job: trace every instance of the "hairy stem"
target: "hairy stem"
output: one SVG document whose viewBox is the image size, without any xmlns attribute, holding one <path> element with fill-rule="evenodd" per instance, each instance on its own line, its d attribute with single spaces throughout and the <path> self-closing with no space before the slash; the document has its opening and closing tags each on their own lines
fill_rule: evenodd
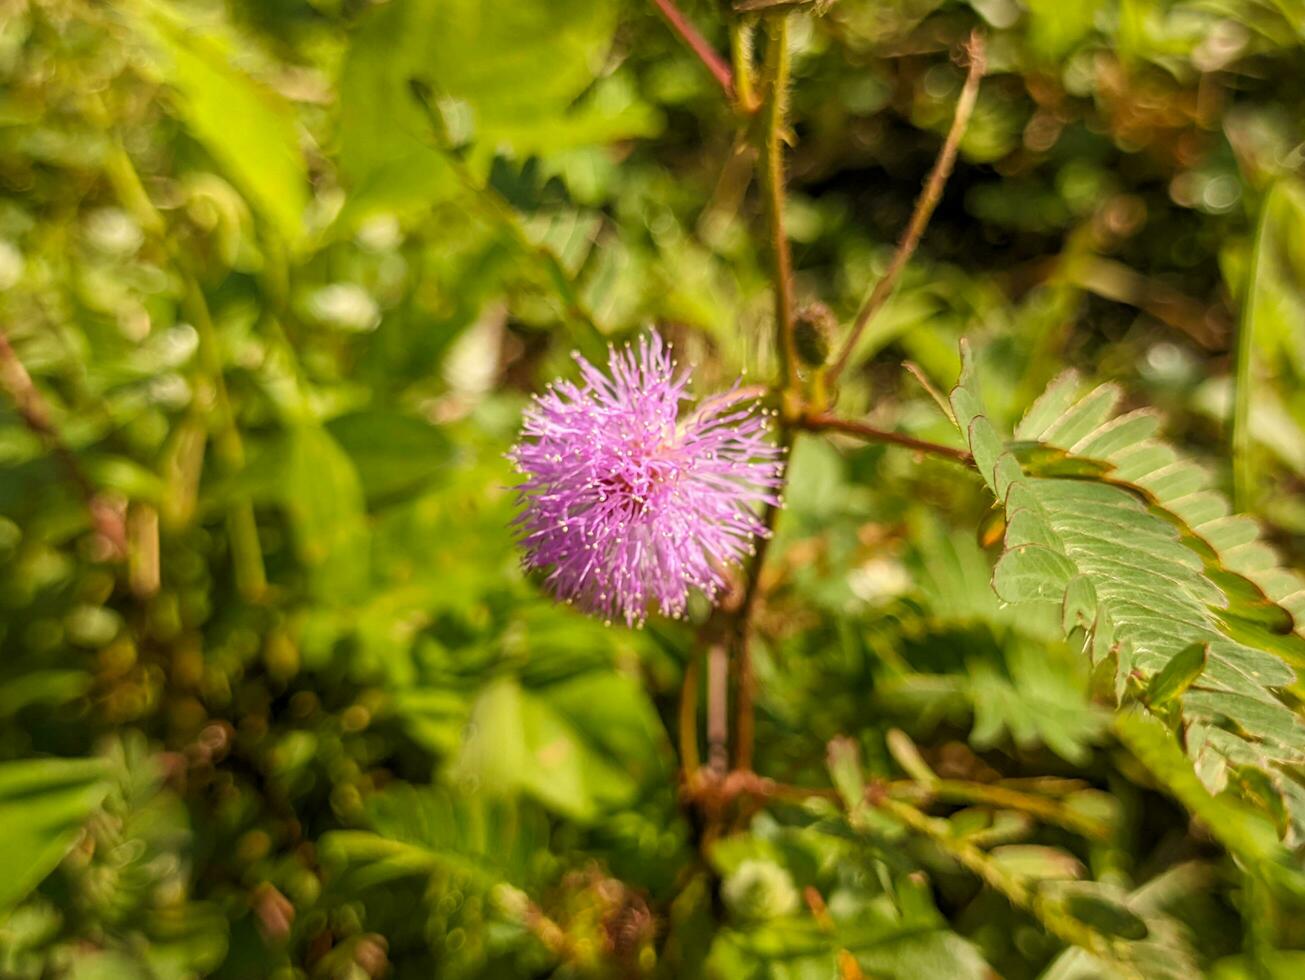
<svg viewBox="0 0 1305 980">
<path fill-rule="evenodd" d="M 891 296 L 903 271 L 916 249 L 942 194 L 955 163 L 960 144 L 976 103 L 980 82 L 986 68 L 986 56 L 982 35 L 976 31 L 971 36 L 968 46 L 969 68 L 952 123 L 941 150 L 927 178 L 904 233 L 884 275 L 874 286 L 859 310 L 849 334 L 839 354 L 828 371 L 827 378 L 831 388 L 846 367 L 866 327 Z"/>
<path fill-rule="evenodd" d="M 753 82 L 752 43 L 754 25 L 751 20 L 737 19 L 731 22 L 729 29 L 731 60 L 733 64 L 737 102 L 740 109 L 745 113 L 750 115 L 760 108 Z"/>
<path fill-rule="evenodd" d="M 729 101 L 734 102 L 736 98 L 734 78 L 731 68 L 697 30 L 672 0 L 651 0 L 672 29 L 704 65 L 720 87 Z"/>
<path fill-rule="evenodd" d="M 785 230 L 784 217 L 785 195 L 784 148 L 790 64 L 787 17 L 776 17 L 768 23 L 769 34 L 765 61 L 767 88 L 760 160 L 762 185 L 765 191 L 769 241 L 771 249 L 776 329 L 776 345 L 780 360 L 781 383 L 791 392 L 796 392 L 798 383 L 796 350 L 794 336 L 794 298 L 790 247 Z"/>
<path fill-rule="evenodd" d="M 838 432 L 868 441 L 887 443 L 942 457 L 970 466 L 974 464 L 973 455 L 968 451 L 878 428 L 858 421 L 845 419 L 822 413 L 809 413 L 802 417 L 798 425 L 805 430 L 816 432 Z"/>
</svg>

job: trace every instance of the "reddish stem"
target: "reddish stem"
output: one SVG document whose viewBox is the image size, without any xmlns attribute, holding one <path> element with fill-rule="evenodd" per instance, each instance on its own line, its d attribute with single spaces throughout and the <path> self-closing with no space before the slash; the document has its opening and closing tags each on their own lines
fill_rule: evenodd
<svg viewBox="0 0 1305 980">
<path fill-rule="evenodd" d="M 652 0 L 671 27 L 694 53 L 710 72 L 722 89 L 726 97 L 731 103 L 735 101 L 735 88 L 733 74 L 729 65 L 703 37 L 675 4 L 672 0 Z"/>
</svg>

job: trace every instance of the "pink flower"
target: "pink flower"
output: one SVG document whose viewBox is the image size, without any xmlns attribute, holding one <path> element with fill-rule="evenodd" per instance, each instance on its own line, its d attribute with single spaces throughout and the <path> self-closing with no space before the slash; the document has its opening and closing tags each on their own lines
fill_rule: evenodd
<svg viewBox="0 0 1305 980">
<path fill-rule="evenodd" d="M 526 479 L 517 487 L 524 509 L 518 519 L 527 568 L 546 570 L 546 584 L 555 596 L 603 617 L 641 626 L 654 603 L 665 616 L 683 616 L 692 587 L 714 602 L 725 585 L 724 568 L 754 551 L 754 537 L 769 533 L 757 515 L 758 504 L 777 503 L 783 468 L 783 450 L 767 441 L 768 419 L 738 386 L 681 414 L 690 372 L 679 371 L 660 335 L 653 331 L 634 348 L 610 349 L 607 375 L 576 353 L 582 384 L 558 380 L 525 412 L 521 440 L 508 455 Z"/>
</svg>

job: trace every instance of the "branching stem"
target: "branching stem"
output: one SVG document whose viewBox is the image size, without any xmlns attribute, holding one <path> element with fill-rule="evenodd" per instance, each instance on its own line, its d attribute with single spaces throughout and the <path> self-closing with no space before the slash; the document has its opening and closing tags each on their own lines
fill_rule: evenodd
<svg viewBox="0 0 1305 980">
<path fill-rule="evenodd" d="M 800 421 L 800 427 L 808 431 L 819 432 L 838 432 L 868 441 L 892 444 L 953 460 L 967 466 L 974 466 L 973 454 L 965 450 L 915 438 L 901 433 L 880 429 L 865 423 L 822 413 L 810 413 L 803 416 Z"/>
</svg>

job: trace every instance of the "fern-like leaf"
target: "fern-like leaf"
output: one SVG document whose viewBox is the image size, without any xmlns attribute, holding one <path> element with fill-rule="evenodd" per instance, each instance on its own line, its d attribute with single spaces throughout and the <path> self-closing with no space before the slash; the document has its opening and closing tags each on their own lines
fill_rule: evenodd
<svg viewBox="0 0 1305 980">
<path fill-rule="evenodd" d="M 1252 519 L 1234 515 L 1206 471 L 1154 437 L 1160 420 L 1150 409 L 1118 414 L 1121 391 L 1109 383 L 1087 391 L 1073 372 L 1061 377 L 1034 403 L 1009 440 L 1001 438 L 985 414 L 977 390 L 972 359 L 965 349 L 962 377 L 952 394 L 952 405 L 981 475 L 1005 511 L 1005 548 L 994 572 L 994 588 L 1006 602 L 1045 601 L 1060 603 L 1065 631 L 1084 630 L 1094 662 L 1116 658 L 1116 697 L 1142 701 L 1175 724 L 1200 777 L 1212 792 L 1232 785 L 1268 809 L 1290 840 L 1305 839 L 1305 792 L 1295 771 L 1305 759 L 1305 727 L 1289 689 L 1305 661 L 1305 640 L 1296 625 L 1305 619 L 1305 582 L 1282 568 Z"/>
</svg>

